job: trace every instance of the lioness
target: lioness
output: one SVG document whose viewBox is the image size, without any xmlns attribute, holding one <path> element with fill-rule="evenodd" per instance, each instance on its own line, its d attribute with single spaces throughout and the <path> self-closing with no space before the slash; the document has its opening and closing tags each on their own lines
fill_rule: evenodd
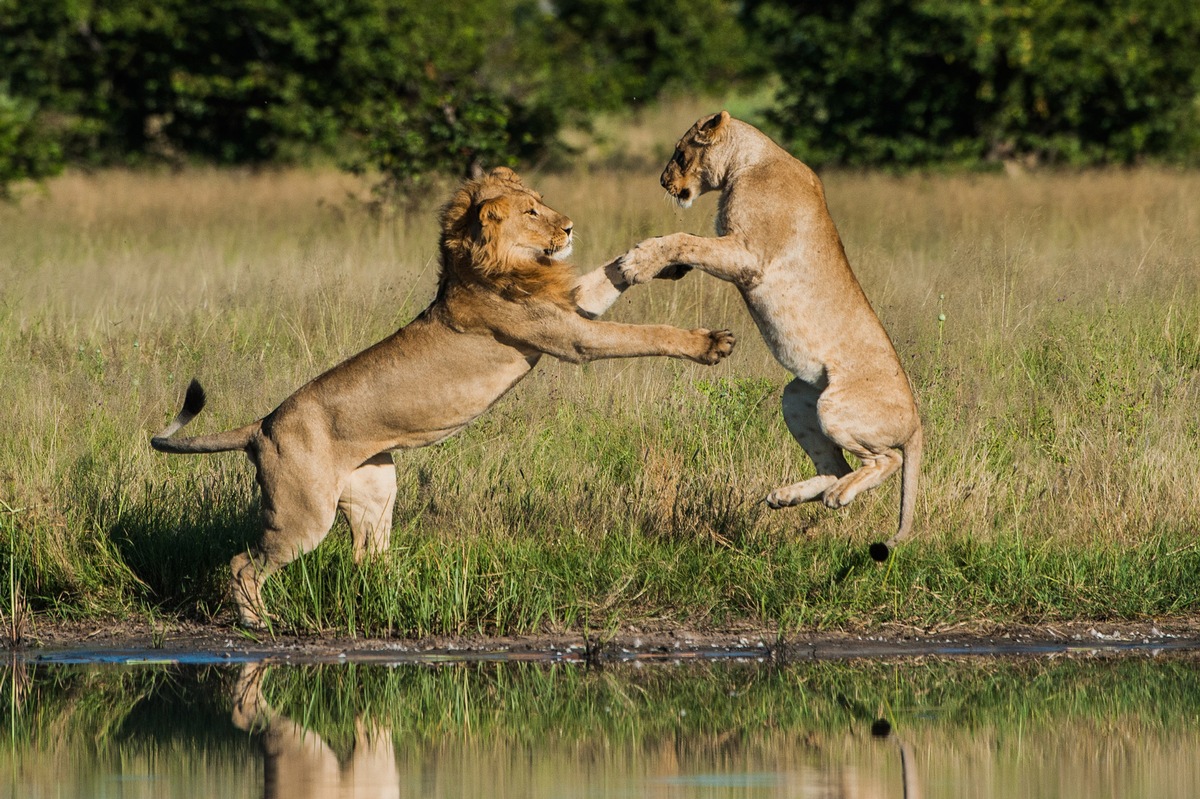
<svg viewBox="0 0 1200 799">
<path fill-rule="evenodd" d="M 720 190 L 715 239 L 680 233 L 645 240 L 621 258 L 621 272 L 630 284 L 644 282 L 669 265 L 686 264 L 736 284 L 774 357 L 797 377 L 783 390 L 782 405 L 786 426 L 814 462 L 817 476 L 771 491 L 764 501 L 774 509 L 822 498 L 831 509 L 845 506 L 863 491 L 875 487 L 903 465 L 898 532 L 888 541 L 871 545 L 871 556 L 880 561 L 911 531 L 923 437 L 912 389 L 890 340 L 852 272 L 825 201 L 823 186 L 815 174 L 756 128 L 723 112 L 699 119 L 680 141 L 660 180 L 665 190 L 685 209 L 704 192 Z M 851 470 L 842 450 L 852 452 L 863 463 L 857 471 Z"/>
<path fill-rule="evenodd" d="M 391 450 L 435 444 L 461 430 L 527 375 L 545 353 L 576 364 L 603 358 L 665 355 L 713 365 L 730 353 L 735 341 L 731 332 L 594 321 L 626 288 L 612 263 L 577 280 L 563 260 L 572 250 L 572 220 L 550 208 L 510 170 L 501 168 L 463 184 L 441 212 L 440 281 L 434 302 L 407 326 L 302 386 L 264 418 L 234 430 L 202 436 L 173 438 L 205 406 L 204 390 L 193 380 L 177 417 L 150 444 L 157 450 L 174 454 L 244 450 L 255 465 L 262 498 L 263 536 L 256 548 L 232 558 L 232 590 L 245 626 L 263 625 L 261 587 L 266 577 L 323 540 L 339 509 L 349 518 L 356 558 L 387 548 L 397 487 Z"/>
</svg>

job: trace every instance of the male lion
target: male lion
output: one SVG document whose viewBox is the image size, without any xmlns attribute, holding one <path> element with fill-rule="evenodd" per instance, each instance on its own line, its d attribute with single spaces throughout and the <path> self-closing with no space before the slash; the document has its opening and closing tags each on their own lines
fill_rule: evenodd
<svg viewBox="0 0 1200 799">
<path fill-rule="evenodd" d="M 821 498 L 831 509 L 845 506 L 861 492 L 875 487 L 903 465 L 898 532 L 886 543 L 872 544 L 871 555 L 879 561 L 911 531 L 923 437 L 912 389 L 890 340 L 852 272 L 825 201 L 823 186 L 815 174 L 756 128 L 723 112 L 700 119 L 680 140 L 661 177 L 661 185 L 685 209 L 701 193 L 720 190 L 715 239 L 680 233 L 645 240 L 621 258 L 621 270 L 628 284 L 644 282 L 668 265 L 689 265 L 737 285 L 763 337 L 777 360 L 797 377 L 783 390 L 782 405 L 786 426 L 815 463 L 817 476 L 770 492 L 764 501 L 774 509 Z M 842 450 L 853 453 L 863 464 L 856 472 L 849 467 Z"/>
<path fill-rule="evenodd" d="M 268 575 L 317 545 L 328 532 L 339 508 L 349 519 L 356 558 L 384 550 L 389 542 L 396 483 L 391 451 L 437 443 L 472 422 L 532 370 L 544 353 L 576 364 L 603 358 L 663 355 L 714 365 L 731 352 L 735 340 L 731 332 L 593 321 L 627 288 L 611 264 L 577 280 L 563 260 L 572 247 L 572 221 L 550 208 L 510 170 L 501 168 L 461 186 L 441 212 L 440 281 L 434 302 L 407 326 L 307 383 L 262 419 L 234 430 L 189 438 L 172 436 L 200 412 L 205 402 L 203 389 L 193 380 L 178 416 L 150 444 L 160 452 L 199 453 L 243 450 L 255 465 L 262 498 L 263 536 L 256 548 L 232 558 L 232 588 L 243 625 L 262 626 L 261 586 Z"/>
</svg>

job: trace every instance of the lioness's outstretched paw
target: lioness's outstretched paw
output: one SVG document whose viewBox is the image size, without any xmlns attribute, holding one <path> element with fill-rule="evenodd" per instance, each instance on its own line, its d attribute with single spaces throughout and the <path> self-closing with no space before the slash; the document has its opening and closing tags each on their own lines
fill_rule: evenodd
<svg viewBox="0 0 1200 799">
<path fill-rule="evenodd" d="M 663 264 L 656 252 L 655 239 L 649 239 L 635 246 L 619 258 L 619 268 L 625 281 L 632 286 L 647 282 L 653 278 L 669 264 Z"/>
<path fill-rule="evenodd" d="M 717 364 L 731 353 L 736 343 L 736 336 L 730 330 L 723 330 L 713 331 L 701 329 L 693 332 L 704 334 L 708 340 L 708 345 L 705 351 L 698 354 L 695 360 L 700 363 L 708 365 Z"/>
</svg>

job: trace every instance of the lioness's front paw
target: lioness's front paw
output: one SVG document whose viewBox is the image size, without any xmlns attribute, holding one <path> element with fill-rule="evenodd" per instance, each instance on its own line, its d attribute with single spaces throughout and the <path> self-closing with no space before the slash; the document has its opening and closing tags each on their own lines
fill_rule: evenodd
<svg viewBox="0 0 1200 799">
<path fill-rule="evenodd" d="M 717 364 L 731 353 L 736 343 L 736 336 L 729 330 L 710 331 L 701 329 L 694 332 L 702 334 L 707 337 L 707 346 L 705 350 L 698 354 L 695 360 L 700 363 L 707 365 Z"/>
<path fill-rule="evenodd" d="M 655 239 L 649 239 L 637 245 L 619 258 L 619 267 L 625 281 L 630 285 L 637 285 L 647 282 L 653 278 L 668 265 L 663 263 L 656 253 Z"/>
</svg>

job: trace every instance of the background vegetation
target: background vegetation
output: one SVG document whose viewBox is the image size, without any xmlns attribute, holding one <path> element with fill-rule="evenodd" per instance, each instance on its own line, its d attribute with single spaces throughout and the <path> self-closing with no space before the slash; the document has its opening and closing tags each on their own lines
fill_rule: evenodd
<svg viewBox="0 0 1200 799">
<path fill-rule="evenodd" d="M 1195 54 L 1200 51 L 1200 6 L 1190 0 L 1119 0 L 1115 2 L 1065 2 L 1061 0 L 879 0 L 790 2 L 748 0 L 749 16 L 754 33 L 767 41 L 782 86 L 771 117 L 797 153 L 814 162 L 862 166 L 886 164 L 903 166 L 1007 160 L 1077 165 L 1130 163 L 1147 156 L 1195 162 L 1200 149 L 1200 128 L 1195 124 L 1200 107 L 1200 75 Z"/>
<path fill-rule="evenodd" d="M 450 4 L 433 0 L 216 0 L 199 4 L 182 0 L 0 0 L 0 184 L 54 174 L 65 164 L 183 163 L 272 164 L 331 159 L 351 170 L 370 172 L 385 196 L 413 191 L 432 173 L 460 174 L 474 163 L 537 162 L 561 151 L 563 128 L 589 125 L 599 112 L 640 107 L 671 92 L 726 92 L 736 87 L 776 87 L 777 95 L 763 122 L 812 164 L 919 166 L 1009 161 L 1123 165 L 1143 159 L 1196 162 L 1200 148 L 1200 7 L 1192 0 L 1021 0 L 875 0 L 783 2 L 775 0 L 472 0 Z"/>
<path fill-rule="evenodd" d="M 896 481 L 836 512 L 813 506 L 771 512 L 758 502 L 772 487 L 809 475 L 812 467 L 779 418 L 779 391 L 789 377 L 767 353 L 734 288 L 701 275 L 632 291 L 612 312 L 615 319 L 732 327 L 741 337 L 735 356 L 715 369 L 650 358 L 577 367 L 549 360 L 475 425 L 442 445 L 399 454 L 400 491 L 393 551 L 367 569 L 352 564 L 344 527 L 269 584 L 268 601 L 288 628 L 380 634 L 601 630 L 620 624 L 779 625 L 784 629 L 899 623 L 919 628 L 1072 619 L 1170 619 L 1194 614 L 1200 604 L 1200 283 L 1200 175 L 1143 169 L 1069 175 L 901 177 L 831 173 L 826 187 L 850 257 L 914 381 L 928 431 L 916 536 L 887 567 L 870 563 L 865 547 L 895 529 Z M 22 607 L 59 617 L 138 613 L 226 621 L 227 560 L 259 534 L 251 469 L 242 456 L 170 457 L 152 453 L 146 439 L 173 415 L 189 377 L 203 378 L 212 398 L 197 430 L 218 430 L 263 415 L 306 380 L 410 320 L 432 297 L 436 195 L 414 214 L 383 223 L 346 198 L 360 183 L 334 170 L 297 171 L 73 174 L 49 182 L 43 195 L 0 209 L 0 344 L 1 380 L 0 493 L 0 605 L 9 619 Z M 578 226 L 578 263 L 601 264 L 645 236 L 676 230 L 711 232 L 712 202 L 685 213 L 664 203 L 652 171 L 527 175 Z M 700 108 L 679 103 L 641 117 L 662 158 Z"/>
</svg>

